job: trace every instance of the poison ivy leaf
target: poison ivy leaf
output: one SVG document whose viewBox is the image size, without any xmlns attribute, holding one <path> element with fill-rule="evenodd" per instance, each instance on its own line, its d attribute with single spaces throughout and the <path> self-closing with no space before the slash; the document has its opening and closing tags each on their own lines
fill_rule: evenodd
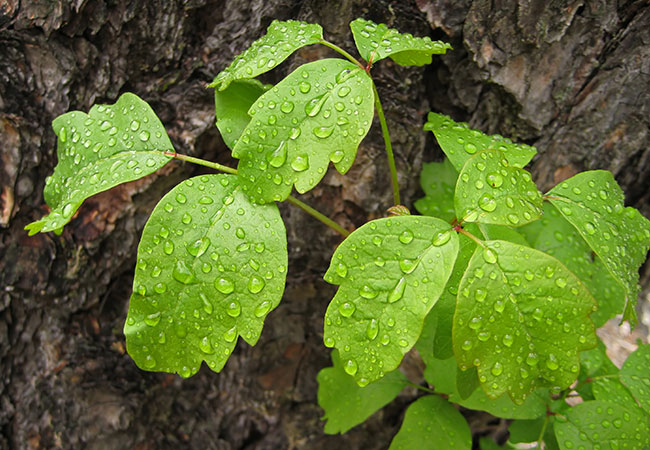
<svg viewBox="0 0 650 450">
<path fill-rule="evenodd" d="M 625 294 L 621 285 L 615 282 L 598 256 L 594 256 L 591 249 L 577 231 L 558 211 L 551 203 L 545 203 L 543 219 L 529 226 L 535 225 L 533 233 L 533 247 L 546 253 L 556 258 L 561 262 L 582 281 L 597 301 L 599 309 L 590 315 L 596 327 L 602 326 L 606 321 L 615 316 L 623 310 L 625 303 Z M 522 230 L 527 234 L 527 230 Z"/>
<path fill-rule="evenodd" d="M 58 137 L 57 151 L 58 163 L 52 176 L 47 178 L 43 197 L 52 210 L 49 215 L 26 226 L 30 235 L 60 229 L 69 221 L 85 199 L 123 183 L 141 178 L 156 171 L 173 158 L 163 153 L 174 150 L 164 128 L 150 106 L 134 94 L 124 93 L 114 105 L 94 105 L 87 114 L 80 111 L 69 112 L 56 118 L 52 125 Z"/>
<path fill-rule="evenodd" d="M 349 23 L 356 46 L 362 58 L 371 64 L 384 58 L 389 57 L 398 64 L 404 66 L 422 66 L 432 63 L 432 54 L 445 54 L 447 50 L 452 48 L 450 44 L 440 41 L 433 41 L 427 37 L 422 38 L 414 37 L 410 34 L 403 34 L 394 29 L 389 29 L 385 24 L 377 24 L 368 20 L 359 18 Z"/>
<path fill-rule="evenodd" d="M 276 205 L 255 205 L 242 193 L 236 176 L 220 174 L 192 178 L 178 185 L 161 199 L 147 222 L 139 245 L 133 292 L 124 329 L 128 352 L 140 368 L 152 371 L 176 372 L 185 377 L 195 374 L 204 360 L 213 371 L 221 370 L 235 346 L 238 335 L 253 346 L 259 338 L 265 316 L 279 304 L 284 289 L 287 265 L 286 232 Z"/>
<path fill-rule="evenodd" d="M 455 207 L 457 217 L 462 218 L 464 222 L 476 222 L 517 227 L 536 220 L 542 216 L 542 200 L 541 195 L 527 171 L 510 165 L 500 150 L 484 150 L 467 160 L 460 173 L 455 192 Z"/>
<path fill-rule="evenodd" d="M 488 224 L 481 224 L 477 225 L 485 239 L 490 240 L 506 240 L 524 246 L 530 247 L 530 245 L 524 236 L 516 230 L 507 226 Z"/>
<path fill-rule="evenodd" d="M 650 244 L 650 222 L 635 209 L 630 207 L 624 208 L 624 194 L 609 171 L 589 171 L 578 174 L 553 188 L 546 197 L 575 228 L 591 248 L 602 261 L 616 281 L 620 283 L 625 291 L 627 300 L 623 319 L 629 321 L 632 326 L 636 325 L 636 316 L 635 307 L 639 290 L 638 283 L 639 278 L 638 269 L 645 260 Z"/>
<path fill-rule="evenodd" d="M 362 386 L 380 378 L 386 373 L 398 367 L 404 355 L 417 342 L 426 316 L 440 296 L 450 276 L 458 251 L 458 237 L 448 224 L 439 219 L 419 216 L 395 216 L 369 222 L 353 232 L 337 249 L 325 277 L 326 282 L 341 285 L 329 306 L 325 318 L 324 341 L 326 346 L 338 348 L 346 371 Z"/>
<path fill-rule="evenodd" d="M 437 217 L 447 221 L 451 221 L 456 218 L 454 206 L 454 192 L 458 176 L 458 174 L 447 158 L 442 162 L 433 162 L 424 164 L 420 175 L 420 183 L 425 194 L 425 197 L 415 201 L 414 206 L 422 215 Z"/>
<path fill-rule="evenodd" d="M 629 356 L 623 366 L 620 372 L 621 381 L 628 389 L 646 413 L 650 415 L 650 345 L 640 345 L 638 349 Z"/>
<path fill-rule="evenodd" d="M 439 359 L 447 359 L 453 355 L 452 336 L 452 332 L 453 318 L 456 306 L 456 298 L 458 291 L 458 286 L 463 274 L 476 247 L 476 243 L 469 238 L 462 234 L 459 234 L 459 252 L 453 270 L 446 287 L 439 299 L 427 317 L 432 316 L 425 324 L 428 329 L 427 334 L 429 333 L 433 336 L 432 340 L 427 341 L 427 335 L 423 332 L 420 340 L 428 343 L 424 345 L 432 347 L 433 356 Z M 470 233 L 479 232 L 474 224 L 468 224 L 466 228 Z M 422 354 L 425 350 L 418 345 L 418 351 L 426 362 L 425 358 Z"/>
<path fill-rule="evenodd" d="M 510 166 L 522 168 L 528 164 L 538 151 L 534 147 L 523 144 L 515 144 L 499 135 L 488 136 L 477 130 L 470 129 L 466 123 L 455 122 L 447 116 L 431 112 L 428 116 L 428 122 L 423 126 L 425 130 L 433 132 L 440 147 L 450 160 L 455 168 L 460 171 L 467 160 L 480 150 L 495 149 L 502 151 Z"/>
<path fill-rule="evenodd" d="M 515 402 L 522 402 L 531 391 L 538 387 L 566 388 L 575 380 L 579 370 L 579 351 L 594 347 L 596 343 L 593 325 L 588 316 L 595 304 L 594 299 L 581 282 L 556 259 L 539 251 L 505 241 L 485 241 L 485 249 L 477 248 L 460 284 L 453 330 L 454 352 L 461 367 L 477 366 L 482 387 L 489 397 L 496 398 L 506 391 Z"/>
<path fill-rule="evenodd" d="M 610 448 L 644 449 L 650 442 L 650 430 L 647 419 L 638 408 L 629 409 L 622 405 L 614 403 L 599 401 L 589 401 L 579 404 L 569 409 L 564 416 L 555 416 L 554 430 L 561 449 L 576 449 L 582 447 L 588 449 L 603 448 L 606 444 Z"/>
<path fill-rule="evenodd" d="M 254 78 L 272 69 L 281 63 L 295 51 L 305 46 L 321 42 L 323 38 L 321 26 L 293 20 L 285 21 L 274 20 L 267 29 L 267 34 L 255 41 L 243 52 L 234 59 L 230 66 L 217 75 L 209 87 L 216 87 L 220 90 L 226 89 L 233 81 L 237 80 Z"/>
<path fill-rule="evenodd" d="M 253 119 L 246 128 L 233 150 L 233 156 L 240 159 L 238 169 L 244 191 L 256 201 L 261 203 L 287 199 L 294 183 L 298 192 L 303 193 L 313 188 L 323 177 L 331 160 L 339 172 L 344 173 L 351 167 L 356 155 L 357 147 L 370 128 L 373 112 L 373 98 L 372 81 L 366 72 L 350 62 L 340 59 L 325 59 L 303 65 L 258 99 L 249 112 Z"/>
<path fill-rule="evenodd" d="M 425 360 L 426 368 L 424 374 L 426 379 L 435 389 L 439 393 L 447 394 L 450 401 L 469 409 L 485 411 L 495 416 L 510 419 L 533 419 L 543 416 L 546 412 L 546 401 L 548 397 L 548 389 L 539 389 L 529 395 L 521 405 L 516 404 L 507 396 L 502 396 L 496 399 L 491 399 L 480 389 L 476 389 L 468 397 L 461 394 L 457 383 L 459 370 L 457 366 L 456 359 L 454 357 L 444 360 L 433 358 Z M 476 372 L 468 368 L 468 372 L 473 372 L 476 377 Z"/>
<path fill-rule="evenodd" d="M 440 396 L 434 395 L 427 395 L 413 402 L 407 409 L 401 428 L 392 440 L 389 450 L 395 450 L 404 449 L 408 450 L 422 448 L 424 442 L 431 448 L 442 448 L 471 449 L 471 432 L 465 419 L 456 408 Z"/>
<path fill-rule="evenodd" d="M 227 146 L 232 149 L 251 119 L 248 113 L 249 109 L 258 98 L 272 86 L 264 85 L 256 80 L 236 80 L 223 90 L 215 90 L 215 108 L 217 120 L 216 125 Z"/>
<path fill-rule="evenodd" d="M 385 377 L 364 387 L 360 387 L 351 376 L 344 371 L 337 351 L 333 350 L 332 355 L 333 367 L 324 368 L 318 374 L 318 404 L 326 411 L 323 419 L 327 420 L 324 430 L 327 434 L 345 433 L 350 429 L 363 422 L 369 417 L 394 399 L 408 383 L 401 371 L 397 370 L 387 373 Z"/>
</svg>

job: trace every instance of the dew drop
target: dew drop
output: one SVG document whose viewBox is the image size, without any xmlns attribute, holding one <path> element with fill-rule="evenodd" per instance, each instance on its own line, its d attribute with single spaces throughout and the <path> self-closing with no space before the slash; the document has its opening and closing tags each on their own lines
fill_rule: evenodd
<svg viewBox="0 0 650 450">
<path fill-rule="evenodd" d="M 292 169 L 297 172 L 301 172 L 307 170 L 309 167 L 309 162 L 308 155 L 304 154 L 300 155 L 298 155 L 292 160 L 291 165 Z"/>
<path fill-rule="evenodd" d="M 228 304 L 226 308 L 226 313 L 230 316 L 234 318 L 238 317 L 241 313 L 241 306 L 239 302 L 235 300 L 234 300 Z"/>
<path fill-rule="evenodd" d="M 214 350 L 210 342 L 210 340 L 208 336 L 206 336 L 202 338 L 202 339 L 199 343 L 199 347 L 202 352 L 208 354 L 210 354 L 214 352 Z"/>
<path fill-rule="evenodd" d="M 374 290 L 368 285 L 364 285 L 359 291 L 359 295 L 364 298 L 368 299 L 372 299 L 378 296 L 378 292 Z"/>
<path fill-rule="evenodd" d="M 408 244 L 412 241 L 414 237 L 413 233 L 409 230 L 404 230 L 399 236 L 399 241 L 404 244 Z"/>
<path fill-rule="evenodd" d="M 497 262 L 497 257 L 495 253 L 490 249 L 489 248 L 485 248 L 482 255 L 485 262 L 490 263 L 488 264 L 493 264 Z"/>
<path fill-rule="evenodd" d="M 491 370 L 491 372 L 494 376 L 498 376 L 502 374 L 503 372 L 503 367 L 501 363 L 496 361 Z"/>
<path fill-rule="evenodd" d="M 334 127 L 332 126 L 320 126 L 313 129 L 313 132 L 316 137 L 323 139 L 327 138 L 333 133 Z"/>
<path fill-rule="evenodd" d="M 270 310 L 273 304 L 269 301 L 264 301 L 258 305 L 255 309 L 254 311 L 254 315 L 259 318 L 260 318 L 266 315 Z"/>
<path fill-rule="evenodd" d="M 406 286 L 406 281 L 404 277 L 401 277 L 397 284 L 387 297 L 390 304 L 396 302 L 402 298 L 404 294 Z"/>
<path fill-rule="evenodd" d="M 357 373 L 358 369 L 358 365 L 357 364 L 354 360 L 350 359 L 344 364 L 344 369 L 346 373 L 352 376 L 353 376 Z"/>
<path fill-rule="evenodd" d="M 346 302 L 342 304 L 341 304 L 338 309 L 341 315 L 345 317 L 349 317 L 353 314 L 356 309 L 356 308 L 353 303 Z"/>
<path fill-rule="evenodd" d="M 367 337 L 371 340 L 373 340 L 377 337 L 379 329 L 378 321 L 375 319 L 371 319 L 368 323 L 367 327 L 366 332 Z"/>
<path fill-rule="evenodd" d="M 343 278 L 344 278 L 347 276 L 348 270 L 347 266 L 343 263 L 341 262 L 342 263 L 338 263 L 335 270 L 336 270 L 337 275 L 338 275 Z"/>
<path fill-rule="evenodd" d="M 234 290 L 234 283 L 230 280 L 222 277 L 215 280 L 214 285 L 216 289 L 220 292 L 224 294 L 229 294 L 233 292 Z"/>
<path fill-rule="evenodd" d="M 435 236 L 435 237 L 432 242 L 434 246 L 441 246 L 445 244 L 450 240 L 451 236 L 451 230 L 440 232 Z"/>
<path fill-rule="evenodd" d="M 286 141 L 283 140 L 273 152 L 269 154 L 268 159 L 269 164 L 274 167 L 277 168 L 281 167 L 285 162 L 287 157 L 287 150 Z"/>
<path fill-rule="evenodd" d="M 157 326 L 161 319 L 161 312 L 157 312 L 147 315 L 144 319 L 145 324 L 152 327 Z"/>
<path fill-rule="evenodd" d="M 265 282 L 263 278 L 256 276 L 252 276 L 248 284 L 248 289 L 251 293 L 255 294 L 260 292 L 265 286 Z"/>
</svg>

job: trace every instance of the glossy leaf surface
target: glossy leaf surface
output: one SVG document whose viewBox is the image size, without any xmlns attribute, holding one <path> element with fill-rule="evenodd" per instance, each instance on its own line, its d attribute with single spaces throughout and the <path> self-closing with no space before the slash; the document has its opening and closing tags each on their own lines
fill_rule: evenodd
<svg viewBox="0 0 650 450">
<path fill-rule="evenodd" d="M 392 440 L 389 450 L 409 450 L 419 448 L 438 448 L 471 449 L 472 445 L 471 433 L 467 422 L 457 409 L 446 400 L 436 395 L 427 395 L 413 402 L 407 409 L 401 428 Z"/>
<path fill-rule="evenodd" d="M 432 63 L 432 54 L 445 54 L 447 50 L 452 48 L 450 44 L 439 41 L 432 41 L 429 37 L 420 38 L 407 34 L 403 34 L 382 24 L 377 24 L 368 20 L 359 18 L 349 23 L 358 51 L 362 58 L 368 62 L 373 63 L 382 59 L 389 57 L 398 64 L 404 66 L 420 66 Z"/>
<path fill-rule="evenodd" d="M 590 315 L 596 327 L 600 327 L 609 319 L 622 312 L 625 304 L 625 293 L 621 285 L 614 280 L 598 256 L 594 254 L 592 250 L 575 228 L 558 211 L 552 204 L 545 202 L 544 207 L 544 214 L 541 220 L 530 225 L 534 230 L 525 229 L 524 233 L 531 235 L 532 246 L 556 258 L 561 262 L 582 281 L 597 301 L 598 310 Z"/>
<path fill-rule="evenodd" d="M 485 250 L 478 247 L 460 284 L 453 330 L 454 352 L 461 368 L 477 366 L 482 389 L 493 399 L 507 392 L 515 402 L 522 402 L 530 392 L 539 387 L 566 388 L 576 379 L 579 369 L 579 351 L 594 347 L 596 343 L 593 325 L 588 316 L 595 305 L 594 299 L 582 283 L 557 260 L 539 251 L 505 241 L 485 241 Z"/>
<path fill-rule="evenodd" d="M 414 205 L 419 212 L 423 215 L 435 217 L 451 222 L 455 218 L 454 197 L 454 192 L 458 176 L 458 172 L 453 167 L 447 158 L 442 162 L 433 162 L 423 164 L 422 170 L 420 176 L 420 184 L 426 196 L 415 201 Z"/>
<path fill-rule="evenodd" d="M 499 135 L 487 135 L 477 130 L 470 129 L 466 123 L 455 122 L 447 116 L 431 112 L 428 116 L 428 120 L 423 129 L 433 132 L 439 145 L 457 170 L 461 170 L 466 161 L 479 151 L 489 149 L 496 149 L 504 152 L 505 157 L 511 166 L 522 168 L 528 164 L 538 151 L 534 147 L 523 144 L 515 144 Z"/>
<path fill-rule="evenodd" d="M 272 86 L 266 86 L 256 80 L 239 80 L 233 82 L 225 90 L 215 90 L 215 97 L 216 125 L 224 141 L 229 148 L 233 149 L 237 141 L 246 127 L 250 123 L 251 118 L 248 114 L 249 109 L 258 98 Z"/>
<path fill-rule="evenodd" d="M 484 150 L 467 160 L 460 173 L 455 190 L 455 206 L 457 217 L 465 222 L 474 222 L 517 227 L 532 222 L 542 216 L 542 197 L 527 171 L 510 165 L 502 152 L 498 150 Z"/>
<path fill-rule="evenodd" d="M 171 372 L 187 377 L 197 372 L 203 360 L 213 371 L 220 371 L 235 347 L 238 335 L 253 346 L 259 338 L 266 315 L 279 304 L 284 289 L 287 266 L 286 232 L 276 205 L 254 205 L 242 192 L 235 175 L 204 175 L 187 180 L 178 185 L 162 198 L 146 224 L 139 247 L 133 290 L 124 331 L 127 341 L 127 350 L 138 366 L 145 370 Z"/>
<path fill-rule="evenodd" d="M 325 315 L 324 341 L 326 346 L 338 348 L 345 369 L 362 387 L 398 367 L 404 355 L 415 343 L 420 335 L 425 317 L 440 296 L 450 276 L 458 251 L 458 237 L 449 224 L 439 219 L 419 216 L 396 216 L 369 222 L 355 231 L 337 248 L 325 277 L 326 281 L 340 286 Z"/>
<path fill-rule="evenodd" d="M 381 379 L 364 387 L 360 387 L 352 377 L 346 373 L 338 356 L 338 352 L 334 350 L 332 354 L 333 367 L 324 368 L 318 374 L 318 404 L 326 411 L 323 419 L 327 420 L 324 430 L 327 434 L 345 433 L 350 429 L 363 422 L 374 413 L 393 400 L 407 384 L 407 380 L 401 372 L 397 370 L 388 373 Z"/>
<path fill-rule="evenodd" d="M 238 167 L 244 190 L 254 201 L 262 203 L 287 199 L 294 184 L 298 192 L 303 193 L 313 188 L 323 177 L 331 160 L 339 172 L 344 173 L 350 168 L 355 159 L 358 146 L 370 128 L 374 109 L 372 82 L 366 72 L 350 62 L 340 59 L 325 59 L 303 65 L 258 99 L 248 113 L 253 117 L 233 150 L 233 156 L 240 159 Z"/>
<path fill-rule="evenodd" d="M 123 183 L 141 178 L 154 172 L 171 160 L 164 152 L 174 150 L 163 126 L 148 104 L 133 94 L 124 93 L 114 105 L 94 105 L 87 114 L 80 111 L 69 112 L 56 118 L 51 125 L 58 137 L 57 146 L 58 163 L 52 175 L 45 180 L 44 197 L 51 210 L 49 215 L 26 226 L 30 235 L 59 229 L 68 223 L 85 199 Z"/>
<path fill-rule="evenodd" d="M 281 63 L 294 52 L 302 47 L 320 42 L 323 38 L 321 26 L 293 20 L 285 21 L 274 20 L 269 26 L 265 35 L 251 44 L 249 48 L 237 56 L 227 68 L 217 75 L 209 87 L 216 87 L 220 90 L 226 89 L 233 81 L 237 80 L 254 78 L 272 69 Z"/>
<path fill-rule="evenodd" d="M 644 411 L 650 415 L 650 345 L 645 344 L 638 347 L 638 349 L 629 356 L 621 369 L 620 374 L 621 382 L 629 391 Z"/>
<path fill-rule="evenodd" d="M 622 285 L 627 297 L 627 303 L 623 318 L 634 326 L 637 319 L 635 309 L 638 292 L 639 268 L 645 260 L 650 244 L 650 222 L 635 209 L 630 207 L 624 207 L 624 194 L 609 171 L 587 171 L 579 174 L 554 187 L 547 195 L 548 199 L 573 226 L 602 261 L 616 281 Z"/>
<path fill-rule="evenodd" d="M 439 330 L 424 329 L 420 339 L 416 345 L 419 352 L 426 366 L 424 374 L 425 378 L 430 385 L 434 386 L 437 392 L 446 394 L 451 402 L 456 403 L 466 408 L 488 412 L 494 416 L 511 419 L 532 419 L 543 416 L 546 411 L 546 401 L 548 397 L 548 390 L 540 389 L 529 395 L 521 405 L 517 405 L 507 396 L 502 396 L 494 400 L 489 398 L 482 389 L 472 389 L 478 386 L 478 379 L 474 382 L 469 382 L 465 378 L 472 375 L 477 379 L 476 370 L 469 369 L 465 372 L 458 369 L 456 360 L 453 356 L 446 359 L 436 358 L 431 350 L 435 344 L 434 335 Z M 469 386 L 461 386 L 458 380 L 463 380 Z M 428 316 L 424 326 L 431 324 Z"/>
<path fill-rule="evenodd" d="M 561 449 L 576 449 L 581 447 L 587 449 L 608 448 L 621 448 L 643 450 L 650 442 L 650 430 L 647 419 L 638 408 L 630 408 L 614 403 L 603 401 L 588 401 L 571 407 L 563 416 L 556 416 L 554 427 L 556 437 Z"/>
</svg>

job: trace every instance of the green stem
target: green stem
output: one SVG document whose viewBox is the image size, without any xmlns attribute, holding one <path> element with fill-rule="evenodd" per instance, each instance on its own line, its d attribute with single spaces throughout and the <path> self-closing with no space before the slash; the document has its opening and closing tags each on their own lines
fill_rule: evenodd
<svg viewBox="0 0 650 450">
<path fill-rule="evenodd" d="M 192 163 L 224 172 L 237 175 L 237 170 L 217 163 L 186 155 L 175 153 L 177 152 L 165 152 L 166 155 L 174 158 L 180 160 Z"/>
<path fill-rule="evenodd" d="M 550 416 L 551 415 L 547 414 L 539 435 L 536 448 L 541 450 L 541 446 L 542 442 L 547 426 L 549 422 Z"/>
<path fill-rule="evenodd" d="M 350 233 L 338 224 L 329 218 L 313 208 L 292 196 L 287 197 L 288 202 L 301 209 L 316 219 L 339 233 L 345 237 L 349 236 Z M 172 152 L 163 152 L 168 156 L 170 156 L 176 159 L 192 163 L 224 172 L 236 175 L 238 170 L 220 164 L 198 158 Z"/>
<path fill-rule="evenodd" d="M 359 61 L 346 51 L 335 44 L 322 39 L 319 43 L 330 48 L 343 56 L 353 63 L 357 65 L 365 71 L 367 69 Z"/>
<path fill-rule="evenodd" d="M 344 237 L 348 237 L 350 233 L 334 221 L 313 208 L 294 197 L 290 195 L 287 199 L 288 202 L 301 209 L 326 225 L 336 231 Z"/>
<path fill-rule="evenodd" d="M 431 394 L 438 394 L 433 390 L 407 380 L 406 383 L 407 385 Z"/>
<path fill-rule="evenodd" d="M 397 173 L 393 151 L 389 133 L 384 113 L 376 86 L 373 81 L 373 88 L 375 99 L 375 105 L 383 134 L 388 161 L 392 180 L 394 201 L 395 205 L 401 204 L 399 190 Z"/>
<path fill-rule="evenodd" d="M 457 224 L 454 228 L 456 231 L 466 236 L 471 239 L 475 242 L 482 248 L 486 248 L 484 242 L 479 239 L 471 233 L 467 231 L 458 225 Z"/>
</svg>

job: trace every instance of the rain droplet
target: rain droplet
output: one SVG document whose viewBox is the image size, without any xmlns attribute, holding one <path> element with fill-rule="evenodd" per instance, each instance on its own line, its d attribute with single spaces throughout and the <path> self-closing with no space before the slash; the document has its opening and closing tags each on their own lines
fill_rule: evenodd
<svg viewBox="0 0 650 450">
<path fill-rule="evenodd" d="M 340 162 L 344 157 L 344 152 L 340 150 L 335 150 L 337 151 L 332 152 L 329 157 L 332 162 L 336 164 Z"/>
<path fill-rule="evenodd" d="M 156 326 L 160 321 L 161 317 L 161 312 L 158 312 L 147 315 L 144 320 L 145 324 L 152 327 Z"/>
<path fill-rule="evenodd" d="M 451 230 L 440 232 L 439 232 L 435 237 L 432 242 L 434 246 L 441 246 L 445 244 L 450 240 L 451 234 Z"/>
<path fill-rule="evenodd" d="M 308 155 L 304 154 L 300 155 L 298 155 L 292 160 L 291 165 L 292 169 L 295 171 L 299 172 L 307 170 L 309 167 L 309 162 Z"/>
<path fill-rule="evenodd" d="M 241 313 L 241 306 L 239 302 L 235 300 L 234 300 L 228 304 L 226 308 L 226 311 L 228 315 L 234 318 L 238 317 Z"/>
<path fill-rule="evenodd" d="M 267 314 L 270 310 L 273 304 L 269 301 L 264 301 L 258 305 L 255 309 L 254 311 L 254 315 L 259 318 L 260 318 Z"/>
<path fill-rule="evenodd" d="M 366 285 L 364 285 L 359 291 L 359 295 L 364 298 L 368 299 L 372 299 L 376 297 L 377 297 L 378 293 L 377 291 L 373 290 L 370 286 Z"/>
<path fill-rule="evenodd" d="M 324 139 L 328 137 L 333 133 L 334 127 L 332 126 L 320 126 L 313 129 L 313 131 L 314 135 L 319 138 Z"/>
<path fill-rule="evenodd" d="M 503 367 L 501 363 L 497 362 L 496 361 L 491 370 L 491 372 L 494 376 L 498 376 L 502 374 L 503 370 Z"/>
<path fill-rule="evenodd" d="M 174 249 L 174 245 L 172 241 L 168 240 L 166 241 L 165 242 L 163 248 L 164 253 L 168 255 L 170 255 L 172 254 Z"/>
<path fill-rule="evenodd" d="M 353 303 L 346 302 L 342 304 L 338 307 L 340 314 L 345 317 L 349 317 L 353 314 L 356 309 L 356 308 Z"/>
<path fill-rule="evenodd" d="M 233 292 L 234 290 L 234 283 L 230 280 L 222 277 L 215 280 L 214 285 L 216 289 L 220 292 L 224 294 L 229 294 Z"/>
<path fill-rule="evenodd" d="M 495 253 L 490 249 L 486 247 L 483 251 L 483 258 L 487 263 L 492 264 L 496 263 L 497 261 L 497 257 Z"/>
<path fill-rule="evenodd" d="M 210 342 L 210 339 L 206 336 L 202 338 L 202 339 L 199 343 L 199 347 L 202 352 L 208 354 L 210 354 L 214 352 L 214 350 Z"/>
<path fill-rule="evenodd" d="M 388 296 L 389 303 L 393 303 L 398 301 L 403 297 L 407 284 L 405 278 L 401 277 L 397 284 Z"/>
<path fill-rule="evenodd" d="M 268 159 L 269 164 L 274 167 L 277 168 L 281 167 L 285 162 L 287 157 L 286 141 L 283 140 L 273 152 L 269 154 Z"/>
<path fill-rule="evenodd" d="M 478 203 L 479 207 L 485 211 L 490 212 L 494 211 L 496 208 L 496 202 L 493 196 L 489 194 L 485 193 L 480 198 Z"/>
<path fill-rule="evenodd" d="M 180 260 L 176 262 L 176 263 L 173 269 L 172 274 L 173 278 L 179 282 L 183 284 L 191 284 L 196 281 L 195 277 L 193 273 L 190 268 L 186 265 L 184 261 Z"/>
<path fill-rule="evenodd" d="M 344 369 L 346 373 L 352 376 L 353 376 L 357 373 L 358 369 L 358 365 L 357 364 L 354 360 L 350 359 L 344 364 Z"/>
<path fill-rule="evenodd" d="M 347 276 L 348 270 L 347 266 L 343 263 L 341 261 L 336 267 L 336 272 L 340 277 L 344 278 Z"/>
<path fill-rule="evenodd" d="M 497 173 L 491 173 L 486 176 L 486 180 L 489 185 L 495 188 L 499 188 L 503 183 L 503 179 L 502 176 Z"/>
<path fill-rule="evenodd" d="M 406 230 L 401 233 L 398 240 L 404 244 L 408 244 L 412 241 L 414 237 L 413 233 L 409 230 Z"/>
<path fill-rule="evenodd" d="M 378 334 L 379 328 L 378 321 L 375 319 L 371 319 L 368 324 L 366 331 L 366 335 L 370 340 L 374 340 Z"/>
<path fill-rule="evenodd" d="M 265 282 L 263 278 L 256 276 L 252 276 L 248 284 L 248 289 L 251 293 L 255 294 L 260 292 L 265 286 Z"/>
</svg>

